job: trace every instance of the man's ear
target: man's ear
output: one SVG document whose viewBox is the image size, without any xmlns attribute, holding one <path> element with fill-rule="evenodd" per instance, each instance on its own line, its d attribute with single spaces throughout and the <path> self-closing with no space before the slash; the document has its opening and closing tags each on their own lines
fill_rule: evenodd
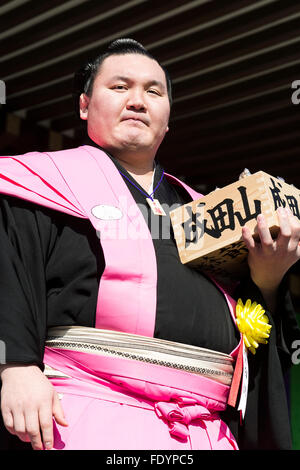
<svg viewBox="0 0 300 470">
<path fill-rule="evenodd" d="M 89 98 L 85 93 L 83 93 L 80 95 L 79 102 L 80 114 L 80 118 L 84 120 L 87 120 L 88 116 L 88 112 Z"/>
</svg>

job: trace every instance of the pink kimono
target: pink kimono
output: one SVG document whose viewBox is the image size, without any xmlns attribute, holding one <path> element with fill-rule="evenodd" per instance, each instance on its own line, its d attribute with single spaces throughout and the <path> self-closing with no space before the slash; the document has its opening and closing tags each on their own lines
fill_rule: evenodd
<svg viewBox="0 0 300 470">
<path fill-rule="evenodd" d="M 237 449 L 237 444 L 227 425 L 219 417 L 219 412 L 226 408 L 230 387 L 200 375 L 124 358 L 100 357 L 89 352 L 82 352 L 45 347 L 44 363 L 69 376 L 50 379 L 60 395 L 68 427 L 55 426 L 54 449 L 151 449 L 180 450 L 203 449 Z M 102 150 L 89 146 L 51 153 L 33 153 L 12 157 L 0 157 L 0 191 L 79 217 L 88 218 L 99 234 L 105 259 L 105 269 L 100 281 L 96 317 L 96 328 L 126 332 L 153 338 L 156 312 L 156 292 L 157 274 L 155 253 L 149 229 L 130 192 L 112 161 Z M 171 183 L 183 186 L 195 200 L 202 196 L 170 175 L 166 175 Z M 98 207 L 114 208 L 107 217 L 98 218 Z M 235 301 L 222 289 L 234 319 Z M 241 342 L 231 354 L 235 358 Z"/>
</svg>

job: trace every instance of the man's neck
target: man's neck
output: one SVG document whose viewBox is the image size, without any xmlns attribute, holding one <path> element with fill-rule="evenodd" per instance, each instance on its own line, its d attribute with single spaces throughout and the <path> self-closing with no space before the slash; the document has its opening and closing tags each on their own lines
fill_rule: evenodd
<svg viewBox="0 0 300 470">
<path fill-rule="evenodd" d="M 130 173 L 136 176 L 148 176 L 153 174 L 153 172 L 155 165 L 153 160 L 149 161 L 146 161 L 130 162 L 126 159 L 115 157 L 122 166 Z"/>
<path fill-rule="evenodd" d="M 137 155 L 136 153 L 131 153 L 129 154 L 114 152 L 109 149 L 105 149 L 91 139 L 89 138 L 88 144 L 95 145 L 100 148 L 107 152 L 120 163 L 124 169 L 130 173 L 135 179 L 143 179 L 148 180 L 153 177 L 153 172 L 155 167 L 154 156 Z"/>
<path fill-rule="evenodd" d="M 139 184 L 146 192 L 148 192 L 153 182 L 154 173 L 155 165 L 153 161 L 150 164 L 152 165 L 145 164 L 133 165 L 121 159 L 117 159 L 118 161 L 127 171 Z"/>
</svg>

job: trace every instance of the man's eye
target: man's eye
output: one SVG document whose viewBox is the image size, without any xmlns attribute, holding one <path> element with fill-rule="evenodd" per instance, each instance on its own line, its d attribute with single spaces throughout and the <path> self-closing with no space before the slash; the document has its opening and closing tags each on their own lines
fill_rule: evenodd
<svg viewBox="0 0 300 470">
<path fill-rule="evenodd" d="M 150 89 L 149 88 L 148 93 L 157 94 L 155 95 L 160 95 L 159 91 L 155 89 Z"/>
<path fill-rule="evenodd" d="M 122 90 L 127 88 L 126 85 L 124 85 L 118 84 L 120 85 L 115 85 L 111 88 L 113 89 Z"/>
</svg>

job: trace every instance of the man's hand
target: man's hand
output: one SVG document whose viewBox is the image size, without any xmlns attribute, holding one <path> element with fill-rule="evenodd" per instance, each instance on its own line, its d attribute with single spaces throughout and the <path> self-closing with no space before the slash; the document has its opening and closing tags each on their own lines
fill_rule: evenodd
<svg viewBox="0 0 300 470">
<path fill-rule="evenodd" d="M 257 218 L 257 225 L 260 241 L 256 243 L 247 227 L 243 227 L 243 239 L 249 251 L 248 262 L 252 280 L 260 289 L 271 311 L 275 309 L 275 301 L 277 289 L 284 276 L 291 266 L 297 262 L 300 258 L 300 246 L 299 242 L 300 234 L 300 223 L 296 217 L 294 217 L 289 209 L 279 208 L 277 210 L 280 226 L 280 230 L 276 240 L 273 240 L 264 216 L 261 213 Z"/>
<path fill-rule="evenodd" d="M 23 441 L 30 442 L 34 450 L 43 450 L 43 443 L 46 449 L 53 448 L 53 416 L 57 423 L 63 426 L 68 425 L 64 416 L 62 408 L 57 393 L 51 383 L 38 367 L 34 365 L 9 364 L 0 368 L 2 382 L 1 399 L 1 408 L 4 424 L 9 432 L 16 435 Z"/>
</svg>

